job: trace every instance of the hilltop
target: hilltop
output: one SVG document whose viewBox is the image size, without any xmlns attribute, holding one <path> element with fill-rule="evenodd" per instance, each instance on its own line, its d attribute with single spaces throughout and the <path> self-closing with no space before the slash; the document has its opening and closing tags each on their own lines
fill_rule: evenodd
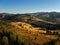
<svg viewBox="0 0 60 45">
<path fill-rule="evenodd" d="M 7 36 L 7 38 L 9 42 L 8 41 L 9 44 L 13 44 L 14 45 L 19 44 L 24 45 L 22 44 L 27 45 L 38 45 L 36 44 L 41 45 L 43 45 L 45 43 L 49 43 L 51 40 L 56 39 L 58 38 L 55 36 L 50 35 L 46 35 L 40 32 L 43 32 L 33 27 L 29 24 L 22 22 L 10 22 L 0 21 L 0 34 L 2 34 L 0 37 L 1 40 L 0 41 L 0 45 L 1 43 L 1 41 L 3 39 L 4 39 L 4 41 L 2 43 L 5 41 L 5 43 L 7 43 L 5 40 L 5 39 L 3 37 L 5 36 L 6 39 Z M 11 41 L 12 41 L 12 42 L 11 43 Z M 15 43 L 16 44 L 14 44 L 14 43 Z"/>
<path fill-rule="evenodd" d="M 60 23 L 56 22 L 59 21 L 59 15 L 60 13 L 57 12 L 40 12 L 40 13 L 30 13 L 30 14 L 7 14 L 7 13 L 2 13 L 0 14 L 0 20 L 4 20 L 4 21 L 11 21 L 11 22 L 14 21 L 14 22 L 25 22 L 25 23 L 28 23 L 31 24 L 33 27 L 37 27 L 41 29 L 43 29 L 43 30 L 48 29 L 48 30 L 57 30 L 58 29 L 59 30 L 60 29 L 60 26 L 59 25 L 60 25 Z M 52 20 L 55 20 L 55 21 L 52 21 Z M 57 20 L 55 20 L 56 18 Z M 44 19 L 43 18 L 44 18 Z M 51 21 L 50 20 L 51 20 Z"/>
<path fill-rule="evenodd" d="M 23 14 L 12 14 L 4 13 L 0 13 L 0 45 L 56 45 L 54 44 L 59 45 L 60 43 L 59 44 L 60 41 L 60 25 L 59 21 L 60 23 L 59 18 L 60 18 L 59 15 L 60 13 L 56 12 L 39 12 L 35 13 Z"/>
</svg>

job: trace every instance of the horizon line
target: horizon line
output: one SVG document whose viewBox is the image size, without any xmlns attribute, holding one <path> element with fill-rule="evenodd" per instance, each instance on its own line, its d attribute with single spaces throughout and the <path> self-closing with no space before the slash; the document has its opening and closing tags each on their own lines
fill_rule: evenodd
<svg viewBox="0 0 60 45">
<path fill-rule="evenodd" d="M 13 14 L 25 14 L 34 13 L 45 12 L 60 12 L 60 11 L 39 11 L 35 12 L 28 12 L 18 13 L 6 12 L 0 12 L 1 13 Z"/>
</svg>

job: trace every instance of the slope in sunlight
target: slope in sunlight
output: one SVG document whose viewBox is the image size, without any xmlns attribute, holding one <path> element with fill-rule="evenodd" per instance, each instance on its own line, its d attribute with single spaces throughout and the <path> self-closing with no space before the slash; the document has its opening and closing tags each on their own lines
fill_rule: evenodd
<svg viewBox="0 0 60 45">
<path fill-rule="evenodd" d="M 42 45 L 46 43 L 47 43 L 51 44 L 49 42 L 52 40 L 58 38 L 56 36 L 48 35 L 43 34 L 37 29 L 33 27 L 29 24 L 22 22 L 12 22 L 0 21 L 0 34 L 1 36 L 0 37 L 1 41 L 0 39 L 0 44 L 5 44 L 14 45 L 18 45 L 16 44 L 21 45 Z M 2 42 L 2 40 L 3 40 L 3 41 Z M 6 40 L 6 41 L 5 42 L 5 40 Z M 8 41 L 9 41 L 9 42 L 8 43 Z"/>
</svg>

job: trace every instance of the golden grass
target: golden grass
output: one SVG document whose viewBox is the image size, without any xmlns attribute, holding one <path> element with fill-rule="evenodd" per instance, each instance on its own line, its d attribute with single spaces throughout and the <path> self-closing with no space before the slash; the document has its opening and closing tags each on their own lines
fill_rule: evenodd
<svg viewBox="0 0 60 45">
<path fill-rule="evenodd" d="M 22 37 L 22 40 L 27 45 L 31 44 L 31 45 L 37 45 L 38 44 L 38 45 L 42 45 L 43 43 L 51 41 L 52 39 L 56 39 L 56 36 L 53 36 L 53 35 L 45 35 L 45 34 L 42 34 L 43 32 L 46 32 L 47 31 L 37 30 L 33 27 L 32 26 L 26 23 L 23 22 L 11 22 L 9 23 L 10 25 L 8 25 L 6 26 L 6 25 L 2 26 L 5 29 L 5 31 L 12 32 L 13 34 L 18 35 L 18 37 Z M 10 25 L 12 25 L 10 26 Z M 1 22 L 0 22 L 1 23 Z M 41 32 L 42 32 L 42 33 Z M 19 41 L 20 42 L 20 41 Z"/>
<path fill-rule="evenodd" d="M 49 41 L 53 39 L 56 39 L 56 36 L 50 35 L 45 35 L 40 33 L 45 33 L 47 31 L 41 30 L 36 30 L 35 28 L 28 24 L 23 22 L 11 22 L 10 24 L 14 25 L 16 29 L 17 28 L 20 28 L 20 30 L 18 30 L 14 33 L 18 33 L 16 34 L 19 35 L 23 37 L 24 38 L 24 42 L 27 43 L 27 42 L 32 43 L 38 44 L 42 44 Z M 20 23 L 21 26 L 19 26 Z"/>
</svg>

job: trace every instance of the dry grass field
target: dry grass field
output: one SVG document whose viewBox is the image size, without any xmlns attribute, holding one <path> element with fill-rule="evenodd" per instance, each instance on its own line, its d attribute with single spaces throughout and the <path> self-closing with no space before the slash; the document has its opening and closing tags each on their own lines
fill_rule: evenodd
<svg viewBox="0 0 60 45">
<path fill-rule="evenodd" d="M 32 25 L 22 22 L 8 22 L 0 21 L 0 33 L 6 33 L 5 35 L 9 33 L 10 31 L 11 35 L 10 34 L 11 37 L 10 38 L 15 41 L 16 41 L 16 36 L 18 36 L 18 42 L 21 43 L 21 42 L 25 45 L 44 45 L 46 43 L 52 42 L 50 41 L 53 40 L 57 39 L 57 36 L 56 35 L 52 35 L 44 34 L 47 32 L 44 30 L 40 30 L 31 26 Z M 4 29 L 4 32 L 3 31 Z"/>
</svg>

